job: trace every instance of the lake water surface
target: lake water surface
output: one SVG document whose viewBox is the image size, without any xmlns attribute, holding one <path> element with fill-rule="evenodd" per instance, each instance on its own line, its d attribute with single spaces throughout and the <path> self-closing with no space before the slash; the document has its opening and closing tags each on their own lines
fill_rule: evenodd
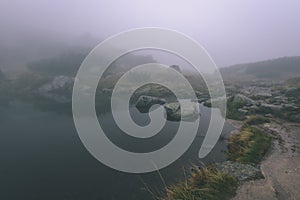
<svg viewBox="0 0 300 200">
<path fill-rule="evenodd" d="M 14 102 L 7 106 L 0 106 L 0 199 L 7 200 L 69 200 L 143 200 L 151 199 L 150 193 L 145 189 L 145 185 L 155 191 L 160 191 L 163 185 L 158 172 L 154 172 L 140 175 L 123 173 L 109 168 L 99 162 L 90 155 L 81 142 L 76 132 L 72 116 L 68 114 L 59 114 L 53 111 L 43 111 L 31 104 L 19 102 Z M 110 113 L 99 114 L 99 121 L 109 138 L 116 144 L 125 149 L 137 152 L 145 152 L 163 147 L 174 136 L 177 126 L 176 122 L 168 122 L 161 132 L 156 136 L 152 138 L 150 142 L 144 139 L 134 139 L 125 134 L 116 126 Z M 199 163 L 197 156 L 203 139 L 203 135 L 207 128 L 210 115 L 210 109 L 200 105 L 201 114 L 200 127 L 193 144 L 181 158 L 169 166 L 159 171 L 167 184 L 171 183 L 183 177 L 183 167 L 189 170 L 191 163 Z M 221 161 L 225 159 L 226 141 L 220 140 L 210 154 L 205 158 L 204 162 Z M 133 107 L 131 113 L 135 121 L 139 124 L 147 123 L 147 115 L 138 113 Z M 223 133 L 228 133 L 234 128 L 226 123 Z"/>
</svg>

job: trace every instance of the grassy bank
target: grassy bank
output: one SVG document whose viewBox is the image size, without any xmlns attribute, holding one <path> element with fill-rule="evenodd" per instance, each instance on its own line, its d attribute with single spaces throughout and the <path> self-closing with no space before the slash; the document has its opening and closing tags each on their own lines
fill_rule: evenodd
<svg viewBox="0 0 300 200">
<path fill-rule="evenodd" d="M 165 188 L 165 195 L 162 197 L 157 197 L 156 200 L 201 200 L 205 199 L 214 200 L 222 200 L 231 199 L 235 194 L 238 183 L 237 178 L 219 170 L 213 165 L 200 169 L 195 166 L 189 178 L 174 185 Z M 271 137 L 265 134 L 255 127 L 253 126 L 270 122 L 269 119 L 259 116 L 252 116 L 247 118 L 239 133 L 231 135 L 228 140 L 228 160 L 245 164 L 256 164 L 260 162 L 271 144 Z"/>
<path fill-rule="evenodd" d="M 260 162 L 263 157 L 270 146 L 271 142 L 271 137 L 263 133 L 257 128 L 250 125 L 260 123 L 266 122 L 261 118 L 254 117 L 247 120 L 238 134 L 230 135 L 228 142 L 228 160 L 234 161 L 246 164 L 256 164 Z"/>
<path fill-rule="evenodd" d="M 201 200 L 205 199 L 218 200 L 223 199 L 221 200 L 231 199 L 235 194 L 237 186 L 237 182 L 236 178 L 216 169 L 215 167 L 207 167 L 200 169 L 195 166 L 191 174 L 190 178 L 175 185 L 170 186 L 165 189 L 167 194 L 163 197 L 158 197 L 157 200 Z"/>
</svg>

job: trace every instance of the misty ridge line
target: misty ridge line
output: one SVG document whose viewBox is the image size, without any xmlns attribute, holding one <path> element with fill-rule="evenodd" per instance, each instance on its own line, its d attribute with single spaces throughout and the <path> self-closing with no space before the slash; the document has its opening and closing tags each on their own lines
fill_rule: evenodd
<svg viewBox="0 0 300 200">
<path fill-rule="evenodd" d="M 39 64 L 55 61 L 54 62 L 56 65 L 59 61 L 64 62 L 73 62 L 77 67 L 88 54 L 101 40 L 88 36 L 90 37 L 85 38 L 85 42 L 80 41 L 76 43 L 54 43 L 50 41 L 43 41 L 43 43 L 25 43 L 17 44 L 11 46 L 5 45 L 0 48 L 0 66 L 3 70 L 18 69 L 22 69 L 27 67 L 31 68 Z M 176 56 L 170 53 L 168 54 L 156 50 L 156 51 L 145 52 L 141 51 L 142 52 L 137 51 L 137 55 L 141 57 L 135 56 L 136 60 L 137 59 L 136 63 L 140 63 L 143 56 L 147 59 L 152 62 L 158 62 L 162 60 L 162 62 L 167 61 L 169 65 L 178 64 L 182 67 L 187 64 L 183 62 Z M 298 56 L 285 56 L 281 56 L 281 57 L 255 61 L 238 63 L 232 65 L 222 66 L 217 66 L 220 68 L 238 68 L 243 65 L 250 67 L 254 65 L 259 65 L 264 66 L 266 62 L 271 62 L 275 63 L 291 59 L 297 60 Z M 134 65 L 133 58 L 127 58 L 127 61 L 131 59 Z M 86 45 L 82 45 L 82 43 L 86 43 Z M 183 63 L 176 63 L 177 61 Z M 146 64 L 142 62 L 141 64 Z M 163 57 L 164 59 L 160 59 Z M 132 53 L 135 54 L 136 52 Z"/>
<path fill-rule="evenodd" d="M 88 32 L 76 37 L 62 38 L 55 38 L 55 35 L 50 37 L 36 34 L 36 36 L 28 34 L 23 37 L 20 37 L 14 40 L 12 39 L 6 40 L 0 36 L 0 66 L 3 70 L 18 69 L 26 70 L 26 66 L 45 59 L 57 59 L 57 57 L 71 56 L 73 54 L 77 55 L 80 57 L 84 57 L 97 45 L 104 39 L 97 38 Z M 211 51 L 211 55 L 219 68 L 235 66 L 279 59 L 286 57 L 296 57 L 300 55 L 295 54 L 291 56 L 283 54 L 279 56 L 264 56 L 265 59 L 258 58 L 256 59 L 244 59 L 244 61 L 239 61 L 240 59 L 238 55 L 233 59 L 231 59 L 231 64 L 219 63 L 220 55 L 215 54 L 213 50 L 207 49 Z M 147 56 L 152 56 L 157 62 L 164 61 L 170 65 L 177 64 L 184 68 L 187 64 L 182 61 L 176 56 L 169 54 L 163 54 L 158 51 L 153 51 L 146 53 L 151 55 L 144 55 Z M 143 55 L 143 50 L 141 53 L 137 52 L 138 55 Z M 176 60 L 172 63 L 171 59 Z M 250 54 L 248 56 L 256 56 Z M 228 50 L 224 50 L 226 53 Z"/>
</svg>

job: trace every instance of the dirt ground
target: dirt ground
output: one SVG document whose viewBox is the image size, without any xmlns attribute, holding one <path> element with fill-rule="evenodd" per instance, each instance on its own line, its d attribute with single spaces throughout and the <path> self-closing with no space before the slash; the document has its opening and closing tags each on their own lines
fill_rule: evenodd
<svg viewBox="0 0 300 200">
<path fill-rule="evenodd" d="M 251 181 L 243 183 L 237 190 L 237 194 L 234 200 L 271 200 L 275 199 L 282 200 L 290 199 L 295 200 L 300 200 L 300 147 L 300 124 L 294 124 L 278 120 L 264 126 L 264 130 L 275 136 L 272 147 L 261 164 L 261 170 L 266 179 Z"/>
</svg>

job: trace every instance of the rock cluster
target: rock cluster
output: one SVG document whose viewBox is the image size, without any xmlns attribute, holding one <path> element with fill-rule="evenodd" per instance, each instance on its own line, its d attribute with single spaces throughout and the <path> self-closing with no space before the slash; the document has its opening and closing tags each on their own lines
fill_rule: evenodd
<svg viewBox="0 0 300 200">
<path fill-rule="evenodd" d="M 136 104 L 136 108 L 142 113 L 146 113 L 150 111 L 149 110 L 152 106 L 157 104 L 162 105 L 164 105 L 166 102 L 166 100 L 161 98 L 157 98 L 155 97 L 142 95 L 142 96 L 139 97 Z"/>
<path fill-rule="evenodd" d="M 62 103 L 70 102 L 71 100 L 71 94 L 74 81 L 74 78 L 66 76 L 56 76 L 49 82 L 43 85 L 38 89 L 37 94 L 43 97 L 53 100 L 57 102 Z"/>
<path fill-rule="evenodd" d="M 226 162 L 219 163 L 217 164 L 217 168 L 220 170 L 225 172 L 235 177 L 240 181 L 252 180 L 264 178 L 262 174 L 260 169 L 251 165 L 247 164 L 242 164 L 237 162 L 229 161 L 224 161 Z"/>
<path fill-rule="evenodd" d="M 198 103 L 190 100 L 180 100 L 180 104 L 179 102 L 173 102 L 167 103 L 165 99 L 149 96 L 144 96 L 144 95 L 139 97 L 136 103 L 136 108 L 142 113 L 147 113 L 152 106 L 156 104 L 161 105 L 163 105 L 166 111 L 166 114 L 167 120 L 172 121 L 181 121 L 179 120 L 186 121 L 194 121 L 199 118 L 200 114 L 198 106 Z"/>
<path fill-rule="evenodd" d="M 171 121 L 181 121 L 179 120 L 186 121 L 194 121 L 199 118 L 200 114 L 198 106 L 198 104 L 189 100 L 181 100 L 179 104 L 179 102 L 174 102 L 166 104 L 164 107 L 166 110 L 167 115 L 167 119 Z"/>
</svg>

